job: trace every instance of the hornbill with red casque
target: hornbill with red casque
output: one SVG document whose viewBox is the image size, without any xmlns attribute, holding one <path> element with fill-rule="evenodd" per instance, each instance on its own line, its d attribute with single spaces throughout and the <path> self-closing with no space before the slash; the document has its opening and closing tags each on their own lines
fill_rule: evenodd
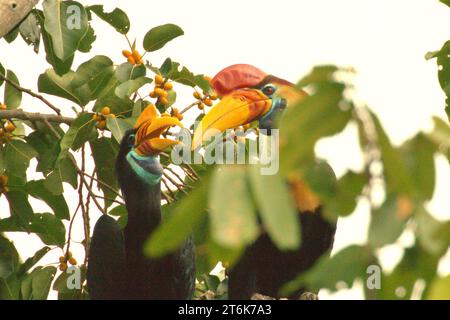
<svg viewBox="0 0 450 320">
<path fill-rule="evenodd" d="M 263 233 L 254 243 L 247 248 L 240 260 L 228 273 L 229 279 L 229 299 L 249 299 L 256 293 L 279 298 L 279 291 L 284 284 L 312 266 L 319 257 L 331 250 L 337 225 L 327 222 L 322 216 L 319 200 L 302 180 L 290 182 L 291 191 L 298 207 L 298 222 L 301 226 L 302 234 L 302 244 L 298 250 L 286 251 L 279 250 L 267 233 Z M 268 135 L 276 126 L 278 117 L 282 115 L 284 109 L 291 106 L 307 96 L 306 92 L 298 88 L 290 82 L 268 74 L 253 66 L 244 64 L 238 64 L 226 68 L 221 71 L 212 79 L 211 84 L 217 94 L 221 97 L 221 101 L 210 110 L 201 121 L 194 135 L 193 142 L 193 150 L 218 132 L 248 124 L 258 120 L 260 129 L 266 129 Z M 308 289 L 304 288 L 293 294 L 290 298 L 297 298 Z"/>
<path fill-rule="evenodd" d="M 113 218 L 103 215 L 95 225 L 90 248 L 87 278 L 89 292 L 91 299 L 191 299 L 195 288 L 195 261 L 194 244 L 192 238 L 188 238 L 184 244 L 178 251 L 158 259 L 148 258 L 143 254 L 143 244 L 161 222 L 161 181 L 163 169 L 159 161 L 159 153 L 178 142 L 170 139 L 160 138 L 161 134 L 171 126 L 182 126 L 178 119 L 171 117 L 159 117 L 156 108 L 150 104 L 141 114 L 132 130 L 127 131 L 122 139 L 116 163 L 116 170 L 119 183 L 128 210 L 128 221 L 123 233 Z"/>
</svg>

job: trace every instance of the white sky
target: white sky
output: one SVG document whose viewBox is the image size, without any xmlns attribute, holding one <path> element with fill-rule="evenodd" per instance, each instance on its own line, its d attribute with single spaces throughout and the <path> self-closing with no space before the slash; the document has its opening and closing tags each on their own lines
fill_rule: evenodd
<svg viewBox="0 0 450 320">
<path fill-rule="evenodd" d="M 139 45 L 148 29 L 164 23 L 176 23 L 184 29 L 186 35 L 175 40 L 161 50 L 145 57 L 157 66 L 168 56 L 190 68 L 193 72 L 213 75 L 222 68 L 235 63 L 250 63 L 270 73 L 294 82 L 316 65 L 329 63 L 352 66 L 357 69 L 356 88 L 360 99 L 367 102 L 379 116 L 392 141 L 398 145 L 420 130 L 430 130 L 432 115 L 446 119 L 444 111 L 444 96 L 438 84 L 435 61 L 425 61 L 424 56 L 427 51 L 439 49 L 450 36 L 450 10 L 436 0 L 390 0 L 313 0 L 258 0 L 236 1 L 178 0 L 167 1 L 107 0 L 106 10 L 118 6 L 128 13 L 132 24 L 130 37 L 137 37 Z M 12 46 L 0 41 L 0 60 L 4 66 L 16 72 L 23 86 L 35 89 L 37 77 L 49 67 L 44 62 L 43 51 L 37 56 L 19 39 Z M 338 175 L 349 168 L 359 169 L 362 163 L 354 128 L 349 128 L 344 134 L 321 142 L 317 148 L 319 155 L 329 160 Z M 368 224 L 367 203 L 360 203 L 354 215 L 340 221 L 335 243 L 335 251 L 352 243 L 364 243 Z M 92 53 L 78 55 L 76 65 L 95 54 L 106 54 L 120 64 L 123 60 L 120 51 L 126 47 L 126 41 L 106 24 L 94 18 L 94 27 L 98 36 Z M 437 218 L 450 220 L 450 204 L 447 199 L 450 186 L 450 169 L 445 159 L 437 158 L 438 176 L 435 195 L 428 207 Z M 38 238 L 21 234 L 11 235 L 23 256 L 28 257 L 42 246 Z M 402 253 L 400 246 L 392 246 L 382 251 L 383 265 L 391 269 Z M 351 290 L 344 290 L 333 296 L 323 292 L 320 298 L 362 298 L 360 285 Z M 49 111 L 24 95 L 23 106 L 30 111 Z M 51 97 L 51 99 L 67 109 L 67 114 L 71 116 L 70 104 Z M 8 216 L 4 198 L 0 202 L 0 217 Z M 450 258 L 439 267 L 442 273 L 450 272 Z M 75 239 L 82 241 L 81 225 L 78 221 Z M 76 194 L 66 185 L 68 199 L 76 199 Z M 45 262 L 56 262 L 59 252 L 55 252 Z M 190 96 L 190 92 L 179 95 L 179 102 Z M 82 260 L 81 247 L 73 250 Z M 96 4 L 101 1 L 85 0 L 84 4 Z M 36 205 L 45 210 L 45 206 L 35 200 Z M 401 240 L 407 243 L 409 238 L 406 234 Z M 77 203 L 68 203 L 73 211 Z"/>
</svg>

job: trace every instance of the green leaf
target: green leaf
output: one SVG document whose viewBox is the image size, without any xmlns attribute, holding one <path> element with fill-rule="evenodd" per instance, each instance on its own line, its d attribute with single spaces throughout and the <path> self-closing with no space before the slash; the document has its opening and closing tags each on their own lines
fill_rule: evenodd
<svg viewBox="0 0 450 320">
<path fill-rule="evenodd" d="M 56 56 L 53 46 L 52 39 L 49 33 L 43 27 L 41 30 L 43 43 L 45 48 L 47 62 L 54 68 L 55 73 L 61 76 L 68 72 L 70 69 L 74 59 L 74 55 L 67 59 L 68 60 L 63 61 Z M 45 18 L 43 12 L 40 10 L 36 10 L 37 17 L 41 26 L 44 25 Z"/>
<path fill-rule="evenodd" d="M 72 161 L 68 157 L 64 157 L 60 159 L 52 173 L 48 175 L 43 184 L 44 184 L 45 188 L 55 195 L 61 195 L 64 191 L 62 182 L 68 182 L 74 188 L 76 188 L 78 184 L 77 178 L 78 174 L 74 165 Z"/>
<path fill-rule="evenodd" d="M 0 278 L 0 300 L 18 300 L 20 295 L 20 292 L 21 282 L 16 275 L 12 274 L 11 276 L 6 279 L 4 279 Z"/>
<path fill-rule="evenodd" d="M 371 223 L 370 223 L 368 239 L 369 243 L 376 248 L 395 242 L 403 232 L 405 223 L 405 218 L 401 214 L 401 208 L 399 208 L 399 200 L 394 197 L 390 197 L 385 201 L 381 207 L 373 211 Z"/>
<path fill-rule="evenodd" d="M 20 140 L 13 140 L 8 142 L 5 148 L 4 158 L 6 162 L 6 168 L 10 173 L 18 174 L 25 173 L 29 165 L 30 160 L 35 157 L 36 157 L 37 153 L 30 145 Z"/>
<path fill-rule="evenodd" d="M 18 90 L 13 86 L 7 82 L 5 85 L 4 96 L 4 104 L 6 104 L 9 110 L 10 109 L 14 109 L 19 108 L 22 100 L 22 92 Z M 8 79 L 12 82 L 18 85 L 20 85 L 19 81 L 17 77 L 12 70 L 7 70 L 6 77 Z"/>
<path fill-rule="evenodd" d="M 438 265 L 439 259 L 429 254 L 417 246 L 405 249 L 402 260 L 401 260 L 390 274 L 383 274 L 381 280 L 381 290 L 375 290 L 376 292 L 377 298 L 385 300 L 401 299 L 406 300 L 410 299 L 418 280 L 423 281 L 424 286 L 423 288 L 425 296 L 427 295 L 428 288 L 432 280 L 436 275 L 436 270 Z M 398 291 L 399 288 L 403 289 L 403 293 Z"/>
<path fill-rule="evenodd" d="M 107 198 L 114 199 L 117 197 L 118 187 L 118 183 L 116 177 L 115 167 L 115 163 L 119 148 L 119 144 L 110 138 L 102 137 L 102 138 L 95 140 L 90 143 L 92 153 L 97 171 L 97 175 L 98 179 L 108 185 L 108 187 L 101 183 L 97 182 L 97 187 L 102 190 L 105 197 Z M 113 203 L 110 201 L 106 201 L 107 206 L 109 206 Z M 111 188 L 117 192 L 113 192 L 110 188 Z"/>
<path fill-rule="evenodd" d="M 5 70 L 2 64 L 0 62 L 0 74 L 4 76 L 6 76 Z M 0 87 L 1 87 L 4 81 L 1 77 L 0 80 Z"/>
<path fill-rule="evenodd" d="M 24 263 L 20 265 L 20 269 L 18 273 L 21 275 L 23 275 L 27 272 L 37 263 L 52 249 L 49 247 L 45 246 L 39 250 L 31 257 L 27 259 Z"/>
<path fill-rule="evenodd" d="M 107 127 L 111 132 L 113 136 L 116 140 L 119 144 L 120 143 L 125 133 L 128 129 L 132 128 L 132 124 L 128 121 L 120 118 L 109 116 L 106 118 L 107 122 Z"/>
<path fill-rule="evenodd" d="M 45 213 L 41 214 L 34 214 L 31 223 L 30 228 L 32 232 L 37 234 L 44 244 L 49 245 L 56 245 L 62 248 L 65 243 L 65 232 L 66 232 L 63 222 L 55 216 L 49 213 Z"/>
<path fill-rule="evenodd" d="M 73 1 L 47 0 L 43 3 L 44 16 L 45 16 L 44 28 L 51 37 L 54 53 L 60 60 L 65 61 L 69 59 L 73 56 L 85 35 L 88 31 L 88 17 L 85 9 L 80 3 Z"/>
<path fill-rule="evenodd" d="M 166 45 L 170 41 L 184 34 L 184 32 L 181 28 L 176 25 L 172 24 L 166 24 L 151 29 L 144 37 L 143 46 L 146 51 L 152 52 L 160 49 Z"/>
<path fill-rule="evenodd" d="M 145 76 L 146 74 L 146 69 L 144 65 L 138 65 L 138 66 L 130 64 L 131 63 L 126 62 L 118 66 L 115 71 L 115 75 L 118 80 L 122 83 L 131 80 L 137 79 Z"/>
<path fill-rule="evenodd" d="M 298 249 L 301 243 L 301 232 L 298 221 L 298 214 L 294 203 L 286 184 L 279 175 L 262 175 L 260 171 L 262 167 L 255 165 L 248 167 L 251 186 L 252 191 L 264 225 L 270 237 L 279 248 L 283 250 L 291 250 Z"/>
<path fill-rule="evenodd" d="M 336 291 L 336 284 L 341 281 L 345 283 L 350 287 L 357 278 L 363 279 L 367 278 L 366 269 L 371 259 L 369 252 L 364 246 L 352 245 L 343 249 L 330 258 L 328 258 L 328 253 L 323 255 L 310 270 L 300 275 L 294 280 L 286 284 L 281 291 L 281 296 L 286 296 L 291 294 L 300 288 L 306 286 L 314 292 L 323 289 L 328 289 L 333 292 Z"/>
<path fill-rule="evenodd" d="M 213 174 L 210 188 L 209 201 L 210 213 L 211 233 L 213 238 L 218 244 L 228 248 L 238 248 L 251 243 L 258 237 L 258 227 L 255 209 L 249 188 L 249 182 L 245 166 L 234 166 L 223 166 L 216 168 Z"/>
<path fill-rule="evenodd" d="M 10 209 L 11 217 L 14 218 L 18 225 L 28 230 L 28 222 L 32 219 L 33 215 L 33 210 L 29 202 L 28 203 L 28 198 L 27 194 L 21 191 L 11 191 L 6 194 L 7 201 L 8 199 Z"/>
<path fill-rule="evenodd" d="M 59 275 L 55 281 L 53 285 L 53 290 L 58 291 L 58 300 L 82 300 L 87 298 L 86 293 L 81 290 L 83 289 L 70 288 L 68 285 L 68 281 L 73 281 L 69 277 L 73 279 L 74 273 L 64 272 Z M 83 283 L 86 279 L 86 268 L 83 266 L 79 269 L 81 278 L 79 283 Z"/>
<path fill-rule="evenodd" d="M 316 159 L 312 162 L 309 162 L 300 168 L 304 179 L 307 184 L 315 193 L 319 195 L 321 199 L 325 199 L 329 200 L 336 196 L 337 190 L 337 179 L 335 174 L 331 166 L 327 162 L 323 160 Z"/>
<path fill-rule="evenodd" d="M 74 92 L 84 93 L 86 95 L 85 100 L 95 100 L 105 88 L 114 72 L 113 62 L 107 56 L 95 56 L 95 57 L 80 65 L 75 74 L 70 84 L 70 86 Z"/>
<path fill-rule="evenodd" d="M 95 126 L 95 122 L 92 118 L 92 114 L 86 113 L 82 113 L 71 125 L 69 129 L 65 134 L 60 143 L 61 150 L 64 151 L 70 149 L 75 151 L 82 147 L 84 143 L 96 137 L 97 133 Z"/>
<path fill-rule="evenodd" d="M 48 191 L 44 184 L 45 180 L 39 180 L 37 181 L 29 181 L 26 186 L 27 192 L 33 197 L 40 200 L 46 202 L 48 206 L 52 209 L 56 217 L 60 219 L 64 219 L 68 220 L 70 219 L 70 215 L 68 206 L 63 196 L 61 195 L 59 196 L 55 195 Z"/>
<path fill-rule="evenodd" d="M 435 143 L 444 154 L 446 153 L 447 157 L 450 162 L 450 126 L 446 122 L 441 119 L 437 117 L 433 117 L 434 124 L 434 128 L 432 132 L 426 135 L 429 139 Z"/>
<path fill-rule="evenodd" d="M 127 98 L 129 97 L 135 92 L 139 89 L 146 84 L 151 83 L 153 80 L 149 78 L 145 77 L 140 77 L 140 78 L 129 80 L 125 82 L 118 86 L 115 90 L 115 94 L 120 98 Z"/>
<path fill-rule="evenodd" d="M 62 76 L 57 75 L 54 70 L 50 69 L 45 72 L 45 73 L 40 75 L 38 81 L 38 90 L 43 93 L 45 93 L 67 99 L 76 103 L 81 106 L 86 105 L 89 101 L 89 94 L 87 94 L 86 90 L 78 89 L 72 87 L 72 82 L 77 74 L 71 70 Z"/>
<path fill-rule="evenodd" d="M 12 242 L 6 238 L 0 235 L 0 279 L 5 279 L 9 277 L 18 267 L 19 263 L 19 256 L 17 251 Z"/>
<path fill-rule="evenodd" d="M 331 83 L 313 95 L 306 98 L 288 109 L 281 119 L 280 128 L 284 128 L 280 132 L 280 168 L 283 175 L 296 168 L 306 161 L 314 158 L 314 147 L 316 142 L 321 138 L 333 135 L 343 130 L 347 124 L 351 117 L 351 105 L 348 110 L 342 111 L 339 105 L 343 103 L 343 92 L 344 88 L 343 84 Z M 302 137 L 300 142 L 298 137 Z"/>
<path fill-rule="evenodd" d="M 48 296 L 51 286 L 53 280 L 56 273 L 56 267 L 50 266 L 45 268 L 39 267 L 32 273 L 31 288 L 32 286 L 32 296 L 33 300 L 46 300 Z"/>
<path fill-rule="evenodd" d="M 429 292 L 427 296 L 427 300 L 450 300 L 450 276 L 446 276 L 448 277 L 438 278 L 440 277 L 435 278 L 431 285 Z M 446 4 L 450 6 L 450 1 Z"/>
<path fill-rule="evenodd" d="M 449 121 L 450 119 L 450 108 L 449 104 L 450 98 L 450 79 L 449 75 L 450 69 L 450 40 L 448 40 L 443 46 L 440 51 L 435 52 L 427 54 L 426 58 L 430 59 L 431 58 L 437 58 L 438 72 L 438 78 L 442 89 L 447 96 L 446 103 L 446 108 L 445 108 Z M 442 0 L 448 5 L 448 0 Z"/>
<path fill-rule="evenodd" d="M 19 24 L 19 31 L 21 35 L 25 42 L 29 45 L 33 45 L 35 53 L 38 53 L 39 49 L 40 39 L 41 33 L 37 18 L 33 11 Z"/>
<path fill-rule="evenodd" d="M 411 176 L 416 189 L 417 195 L 420 199 L 426 200 L 430 200 L 433 195 L 435 186 L 435 171 L 434 154 L 437 148 L 434 144 L 421 133 L 419 133 L 411 140 L 406 142 L 401 149 L 403 156 L 406 160 L 406 164 L 410 172 L 416 173 Z"/>
<path fill-rule="evenodd" d="M 450 221 L 444 222 L 439 221 L 432 217 L 430 213 L 421 205 L 415 212 L 416 232 L 417 240 L 423 249 L 435 256 L 440 257 L 447 252 L 450 241 Z"/>
<path fill-rule="evenodd" d="M 59 140 L 54 137 L 54 135 L 46 133 L 41 130 L 36 130 L 31 133 L 25 137 L 27 144 L 36 150 L 38 163 L 35 171 L 41 172 L 47 174 L 53 169 L 57 158 L 60 152 L 60 147 Z"/>
<path fill-rule="evenodd" d="M 384 175 L 386 180 L 388 193 L 412 194 L 414 187 L 413 188 L 412 174 L 408 170 L 404 161 L 398 149 L 394 148 L 391 144 L 389 138 L 385 132 L 378 118 L 372 113 L 371 113 L 373 121 L 375 125 L 379 146 L 381 150 Z"/>
<path fill-rule="evenodd" d="M 309 85 L 318 85 L 332 83 L 335 81 L 335 73 L 341 70 L 340 68 L 334 65 L 322 65 L 318 66 L 315 66 L 311 72 L 300 80 L 297 85 L 300 89 Z"/>
<path fill-rule="evenodd" d="M 133 102 L 129 99 L 121 99 L 115 95 L 115 90 L 117 86 L 121 83 L 116 77 L 116 76 L 112 76 L 106 86 L 102 91 L 99 96 L 94 106 L 93 111 L 100 112 L 104 106 L 109 106 L 111 113 L 118 114 L 123 112 L 127 112 L 132 110 L 133 106 Z M 117 75 L 117 68 L 115 74 Z"/>
<path fill-rule="evenodd" d="M 97 16 L 109 24 L 116 29 L 116 31 L 122 34 L 127 34 L 130 28 L 130 22 L 128 17 L 126 13 L 119 8 L 115 8 L 111 13 L 105 13 L 104 10 L 103 5 L 94 5 L 87 7 L 87 10 L 94 12 Z"/>
<path fill-rule="evenodd" d="M 204 75 L 196 75 L 189 70 L 184 66 L 180 69 L 180 63 L 173 61 L 168 57 L 163 64 L 160 70 L 153 70 L 157 73 L 161 72 L 164 77 L 172 80 L 179 83 L 193 87 L 197 86 L 201 88 L 204 92 L 211 92 L 211 87 L 209 81 L 205 80 Z"/>
<path fill-rule="evenodd" d="M 6 42 L 7 40 L 7 43 L 12 43 L 17 37 L 19 33 L 19 26 L 16 26 L 7 34 L 3 36 L 3 40 L 4 38 Z"/>
<path fill-rule="evenodd" d="M 121 217 L 122 216 L 126 216 L 128 213 L 126 207 L 127 206 L 122 205 L 118 205 L 109 211 L 109 215 Z"/>
<path fill-rule="evenodd" d="M 358 197 L 362 192 L 364 187 L 368 182 L 366 175 L 361 173 L 356 173 L 352 171 L 349 171 L 337 181 L 336 193 L 332 197 L 325 199 L 325 209 L 324 211 L 325 215 L 331 219 L 336 220 L 340 216 L 349 216 L 355 209 L 358 201 Z"/>
<path fill-rule="evenodd" d="M 92 48 L 92 44 L 95 42 L 96 38 L 95 31 L 89 23 L 89 27 L 87 32 L 81 41 L 78 48 L 79 51 L 85 53 L 89 53 Z"/>
</svg>

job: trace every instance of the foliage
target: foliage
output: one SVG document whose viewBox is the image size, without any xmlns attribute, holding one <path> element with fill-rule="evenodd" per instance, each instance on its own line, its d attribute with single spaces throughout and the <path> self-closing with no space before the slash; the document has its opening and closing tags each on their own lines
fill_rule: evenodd
<svg viewBox="0 0 450 320">
<path fill-rule="evenodd" d="M 450 223 L 435 220 L 425 207 L 435 188 L 435 156 L 440 155 L 450 159 L 450 126 L 436 117 L 432 132 L 420 132 L 400 146 L 393 146 L 378 117 L 370 109 L 353 102 L 351 82 L 342 80 L 353 77 L 353 70 L 330 65 L 316 67 L 295 85 L 308 90 L 311 95 L 286 111 L 280 122 L 280 173 L 270 176 L 259 175 L 260 167 L 239 165 L 173 165 L 165 153 L 160 159 L 165 168 L 163 182 L 163 223 L 148 240 L 144 252 L 157 257 L 175 251 L 192 231 L 197 245 L 197 265 L 199 284 L 195 296 L 200 299 L 227 298 L 227 277 L 208 274 L 220 260 L 227 268 L 236 263 L 245 248 L 256 240 L 263 228 L 280 249 L 293 250 L 301 246 L 301 230 L 296 226 L 297 211 L 286 182 L 304 181 L 309 191 L 321 201 L 324 214 L 331 221 L 352 214 L 359 200 L 364 198 L 372 205 L 368 241 L 364 244 L 347 247 L 330 258 L 322 257 L 315 266 L 286 285 L 282 292 L 288 293 L 304 285 L 336 291 L 341 282 L 350 287 L 356 279 L 366 280 L 368 265 L 379 264 L 378 250 L 397 241 L 406 230 L 413 233 L 416 240 L 413 246 L 406 249 L 402 259 L 392 273 L 382 273 L 383 289 L 366 292 L 367 296 L 382 299 L 409 298 L 418 279 L 425 281 L 424 298 L 448 298 L 448 278 L 439 277 L 436 272 L 439 259 L 448 251 Z M 23 94 L 30 94 L 45 107 L 49 107 L 61 121 L 50 121 L 46 115 L 38 119 L 0 117 L 0 192 L 9 204 L 9 216 L 0 220 L 0 299 L 46 299 L 51 288 L 57 291 L 59 299 L 87 299 L 89 294 L 84 282 L 86 264 L 80 263 L 83 285 L 81 290 L 69 290 L 65 284 L 68 276 L 65 272 L 68 263 L 77 265 L 70 253 L 72 221 L 80 210 L 86 230 L 84 244 L 87 253 L 90 231 L 89 214 L 94 210 L 117 217 L 121 226 L 126 225 L 127 214 L 114 172 L 114 163 L 122 136 L 131 127 L 147 104 L 154 103 L 162 113 L 169 113 L 182 119 L 182 114 L 197 106 L 201 109 L 215 99 L 207 77 L 193 72 L 168 57 L 159 68 L 144 59 L 184 33 L 179 26 L 168 24 L 151 28 L 142 38 L 143 55 L 138 52 L 138 41 L 131 42 L 128 36 L 130 21 L 126 13 L 118 8 L 107 14 L 101 5 L 85 6 L 75 1 L 45 0 L 41 9 L 35 8 L 5 39 L 11 44 L 19 35 L 37 51 L 44 50 L 49 67 L 37 80 L 38 94 L 21 87 L 19 78 L 4 60 L 0 65 L 0 86 L 5 87 L 1 111 L 21 109 Z M 356 126 L 365 162 L 362 172 L 348 171 L 337 179 L 330 165 L 315 156 L 315 145 L 321 138 L 334 136 L 349 126 Z M 89 53 L 96 38 L 93 20 L 98 19 L 112 26 L 111 31 L 123 35 L 127 47 L 124 61 L 115 61 L 106 55 L 94 56 L 74 68 L 74 57 L 81 52 Z M 5 232 L 34 233 L 46 245 L 23 263 L 13 243 L 4 236 Z M 436 58 L 439 66 L 439 81 L 447 97 L 447 113 L 450 118 L 449 55 L 450 45 L 448 41 L 441 50 L 428 54 L 426 58 Z M 194 101 L 181 111 L 173 106 L 179 105 L 173 84 L 195 90 Z M 40 94 L 64 99 L 75 107 L 62 113 L 75 115 L 63 121 L 60 110 Z M 59 247 L 63 253 L 60 263 L 44 266 L 38 263 L 49 251 Z M 71 187 L 80 194 L 78 210 L 70 213 L 64 189 Z M 44 201 L 52 212 L 38 213 L 30 203 L 30 198 Z M 379 185 L 385 191 L 386 197 L 380 202 L 373 201 L 373 187 Z M 41 175 L 41 179 L 29 180 L 26 172 Z M 95 170 L 88 174 L 86 162 L 94 163 Z M 79 28 L 70 29 L 67 22 L 79 24 Z M 396 294 L 399 286 L 406 290 L 402 296 Z M 185 128 L 192 128 L 192 123 L 185 122 Z M 75 17 L 70 11 L 77 8 Z M 30 167 L 31 160 L 38 165 Z M 61 123 L 69 124 L 68 130 Z"/>
</svg>

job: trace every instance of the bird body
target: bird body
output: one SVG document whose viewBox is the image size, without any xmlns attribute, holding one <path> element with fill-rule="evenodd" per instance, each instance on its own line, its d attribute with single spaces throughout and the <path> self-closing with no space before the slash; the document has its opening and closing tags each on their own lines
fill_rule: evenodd
<svg viewBox="0 0 450 320">
<path fill-rule="evenodd" d="M 302 246 L 297 250 L 292 250 L 286 251 L 280 250 L 267 234 L 263 234 L 251 245 L 246 249 L 239 262 L 228 272 L 229 280 L 229 298 L 235 300 L 242 300 L 249 299 L 256 293 L 272 297 L 279 297 L 279 292 L 283 285 L 292 280 L 301 273 L 309 269 L 317 259 L 330 250 L 333 244 L 334 237 L 336 226 L 325 221 L 320 214 L 320 210 L 313 212 L 299 212 L 298 221 L 302 231 Z M 298 299 L 303 292 L 307 291 L 307 288 L 302 288 L 287 298 Z"/>
<path fill-rule="evenodd" d="M 336 225 L 327 221 L 322 217 L 319 200 L 303 181 L 289 181 L 293 197 L 296 202 L 298 210 L 298 221 L 302 231 L 302 246 L 296 250 L 280 250 L 267 233 L 263 233 L 254 243 L 247 247 L 239 262 L 228 272 L 229 278 L 229 299 L 249 299 L 256 293 L 275 297 L 279 297 L 279 291 L 283 285 L 311 267 L 319 257 L 331 250 L 336 229 Z M 307 96 L 306 92 L 297 88 L 291 83 L 283 79 L 267 74 L 255 67 L 243 64 L 228 67 L 219 72 L 211 81 L 212 86 L 221 97 L 221 101 L 208 112 L 198 126 L 194 134 L 192 149 L 195 149 L 205 141 L 218 133 L 257 121 L 260 129 L 266 129 L 266 134 L 270 135 L 272 130 L 277 128 L 277 120 L 282 114 L 286 107 L 291 107 Z M 303 288 L 294 294 L 297 298 L 307 288 Z"/>
<path fill-rule="evenodd" d="M 117 176 L 125 201 L 128 213 L 128 221 L 123 233 L 122 243 L 120 242 L 115 220 L 110 218 L 101 217 L 94 230 L 90 251 L 88 274 L 88 285 L 91 298 L 98 299 L 112 295 L 104 293 L 110 291 L 117 294 L 112 299 L 191 299 L 195 287 L 195 260 L 193 239 L 188 238 L 183 246 L 176 252 L 160 258 L 149 258 L 144 255 L 143 250 L 144 244 L 153 231 L 160 225 L 162 220 L 161 209 L 161 187 L 160 182 L 163 171 L 159 161 L 158 153 L 168 145 L 176 143 L 158 137 L 161 132 L 174 124 L 179 124 L 178 120 L 157 118 L 155 109 L 151 104 L 142 114 L 133 130 L 127 131 L 122 140 L 116 163 Z M 105 274 L 98 266 L 114 260 L 116 256 L 123 263 L 117 264 L 109 264 L 109 273 Z M 112 249 L 109 254 L 100 246 L 107 242 Z M 120 273 L 121 285 L 116 284 L 112 276 Z M 104 220 L 110 221 L 103 228 Z M 109 282 L 103 279 L 110 277 Z"/>
</svg>

